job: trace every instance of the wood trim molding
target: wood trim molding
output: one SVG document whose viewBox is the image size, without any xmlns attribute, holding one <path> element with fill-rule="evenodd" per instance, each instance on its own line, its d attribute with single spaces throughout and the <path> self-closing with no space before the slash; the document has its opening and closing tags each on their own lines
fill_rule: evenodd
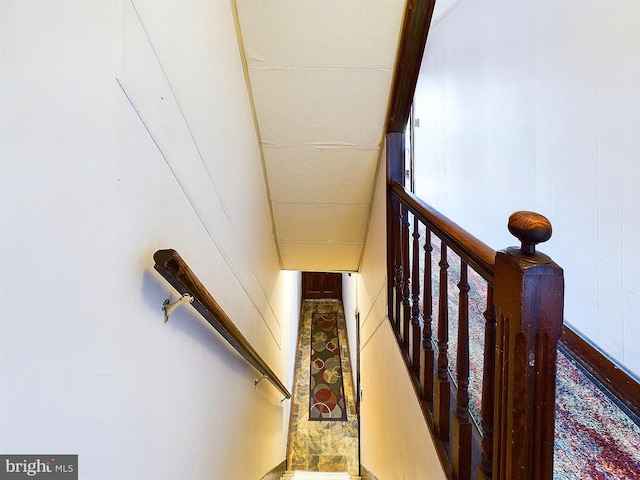
<svg viewBox="0 0 640 480">
<path fill-rule="evenodd" d="M 611 359 L 594 345 L 569 326 L 565 324 L 560 342 L 561 346 L 565 347 L 587 372 L 600 382 L 635 415 L 640 418 L 640 382 Z"/>
<path fill-rule="evenodd" d="M 398 53 L 395 67 L 392 96 L 387 119 L 387 132 L 404 132 L 408 120 L 429 30 L 436 0 L 409 0 L 406 6 Z"/>
</svg>

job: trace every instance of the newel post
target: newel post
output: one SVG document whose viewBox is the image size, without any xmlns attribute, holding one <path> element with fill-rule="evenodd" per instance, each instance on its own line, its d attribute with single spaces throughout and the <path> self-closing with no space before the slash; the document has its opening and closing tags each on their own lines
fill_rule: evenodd
<svg viewBox="0 0 640 480">
<path fill-rule="evenodd" d="M 553 475 L 555 392 L 557 346 L 562 330 L 564 294 L 563 270 L 547 256 L 536 251 L 535 245 L 551 238 L 551 224 L 544 216 L 531 212 L 516 212 L 509 219 L 508 230 L 522 242 L 522 247 L 511 247 L 496 253 L 495 270 L 495 305 L 497 317 L 495 378 L 493 480 L 551 480 Z"/>
<path fill-rule="evenodd" d="M 401 330 L 401 307 L 403 288 L 402 282 L 403 278 L 402 263 L 402 237 L 400 227 L 400 218 L 401 212 L 400 205 L 397 199 L 389 193 L 389 184 L 394 183 L 404 185 L 405 157 L 405 132 L 389 132 L 386 136 L 386 165 L 387 187 L 387 204 L 386 208 L 387 226 L 387 294 L 388 316 L 397 336 Z"/>
</svg>

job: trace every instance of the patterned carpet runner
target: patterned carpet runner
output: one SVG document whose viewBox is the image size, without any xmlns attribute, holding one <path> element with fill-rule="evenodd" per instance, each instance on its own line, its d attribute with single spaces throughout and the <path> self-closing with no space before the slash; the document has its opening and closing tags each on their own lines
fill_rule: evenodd
<svg viewBox="0 0 640 480">
<path fill-rule="evenodd" d="M 344 391 L 337 326 L 338 313 L 334 311 L 329 313 L 314 313 L 312 318 L 311 331 L 310 387 L 309 420 L 321 421 L 331 420 L 344 421 L 348 418 L 345 405 Z"/>
</svg>

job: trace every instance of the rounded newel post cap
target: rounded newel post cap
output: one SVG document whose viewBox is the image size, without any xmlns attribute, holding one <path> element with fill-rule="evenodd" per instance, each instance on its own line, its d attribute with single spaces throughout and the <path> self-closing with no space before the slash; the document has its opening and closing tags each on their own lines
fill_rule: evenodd
<svg viewBox="0 0 640 480">
<path fill-rule="evenodd" d="M 508 224 L 508 230 L 521 241 L 521 251 L 526 254 L 536 254 L 535 248 L 536 244 L 545 242 L 550 239 L 552 232 L 552 227 L 550 221 L 544 216 L 534 212 L 528 211 L 519 211 L 514 213 L 509 217 Z"/>
</svg>

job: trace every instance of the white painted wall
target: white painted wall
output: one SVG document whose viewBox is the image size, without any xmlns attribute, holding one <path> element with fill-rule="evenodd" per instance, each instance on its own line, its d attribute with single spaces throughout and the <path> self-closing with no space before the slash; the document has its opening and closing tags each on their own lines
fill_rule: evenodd
<svg viewBox="0 0 640 480">
<path fill-rule="evenodd" d="M 357 302 L 357 274 L 345 274 L 342 274 L 342 293 L 346 327 L 349 346 L 350 360 L 352 366 L 353 374 L 354 389 L 357 388 L 356 382 L 357 382 L 356 374 L 357 362 L 357 315 L 358 311 Z"/>
<path fill-rule="evenodd" d="M 634 0 L 536 1 L 465 0 L 445 3 L 451 8 L 438 13 L 430 33 L 415 100 L 415 110 L 421 124 L 416 130 L 416 155 L 419 165 L 417 189 L 421 197 L 497 250 L 518 243 L 506 230 L 507 217 L 516 210 L 536 210 L 551 219 L 555 231 L 550 242 L 540 247 L 565 269 L 566 288 L 565 319 L 635 374 L 640 375 L 640 258 L 636 252 L 640 237 L 640 28 L 640 3 Z"/>
<path fill-rule="evenodd" d="M 381 480 L 411 480 L 420 478 L 439 479 L 446 478 L 439 461 L 429 429 L 425 421 L 398 346 L 395 336 L 386 315 L 387 290 L 386 285 L 386 172 L 382 167 L 377 178 L 371 226 L 360 273 L 356 275 L 357 307 L 360 313 L 361 333 L 361 385 L 363 394 L 360 406 L 361 444 L 361 464 Z"/>
<path fill-rule="evenodd" d="M 180 307 L 165 325 L 160 308 L 164 299 L 177 294 L 153 269 L 152 253 L 161 248 L 176 248 L 249 340 L 289 387 L 291 383 L 300 293 L 297 273 L 280 271 L 273 241 L 260 159 L 229 2 L 128 0 L 63 0 L 58 2 L 5 0 L 0 17 L 0 302 L 3 308 L 0 318 L 0 452 L 28 454 L 79 453 L 80 479 L 258 478 L 285 458 L 289 403 L 266 381 L 254 389 L 255 372 L 189 307 Z"/>
</svg>

